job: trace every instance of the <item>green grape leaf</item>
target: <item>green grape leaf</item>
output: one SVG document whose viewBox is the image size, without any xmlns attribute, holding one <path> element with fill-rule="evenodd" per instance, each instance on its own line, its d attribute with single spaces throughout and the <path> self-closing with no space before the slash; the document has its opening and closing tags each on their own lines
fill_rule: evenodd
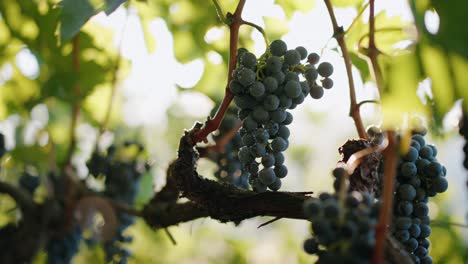
<svg viewBox="0 0 468 264">
<path fill-rule="evenodd" d="M 362 5 L 364 1 L 362 0 L 332 0 L 331 2 L 334 7 L 348 7 L 352 6 L 357 7 L 362 6 Z"/>
<path fill-rule="evenodd" d="M 78 81 L 77 75 L 71 72 L 63 72 L 59 71 L 54 74 L 52 74 L 48 80 L 44 83 L 42 92 L 42 96 L 45 98 L 53 96 L 65 101 L 70 101 L 70 102 L 75 100 L 73 94 L 69 91 L 71 91 Z"/>
<path fill-rule="evenodd" d="M 468 59 L 468 27 L 464 26 L 466 21 L 466 10 L 468 10 L 468 2 L 463 0 L 444 1 L 436 0 L 431 1 L 433 7 L 440 17 L 440 21 L 439 30 L 436 35 L 431 35 L 428 33 L 432 40 L 447 49 L 458 53 L 467 59 Z"/>
<path fill-rule="evenodd" d="M 449 70 L 449 61 L 445 53 L 439 49 L 435 47 L 427 45 L 420 45 L 419 54 L 421 57 L 422 66 L 424 69 L 425 75 L 430 78 L 432 84 L 433 102 L 433 113 L 434 121 L 438 121 L 436 125 L 441 125 L 440 122 L 442 118 L 439 116 L 443 115 L 450 110 L 455 100 L 452 88 L 451 90 L 446 87 L 452 87 L 453 85 Z"/>
<path fill-rule="evenodd" d="M 37 83 L 33 80 L 24 76 L 16 65 L 12 66 L 13 73 L 12 78 L 7 82 L 1 86 L 0 104 L 6 106 L 6 110 L 4 114 L 12 114 L 16 112 L 20 113 L 28 109 L 25 109 L 30 106 L 28 102 L 37 98 L 40 92 L 40 88 Z"/>
<path fill-rule="evenodd" d="M 379 50 L 388 55 L 394 55 L 398 49 L 394 45 L 403 40 L 408 40 L 409 36 L 405 29 L 409 27 L 409 23 L 402 20 L 400 16 L 395 16 L 389 17 L 385 11 L 384 11 L 377 14 L 375 18 L 375 41 Z M 353 26 L 346 36 L 346 44 L 350 50 L 357 50 L 368 47 L 369 23 L 364 23 L 362 19 L 359 19 Z"/>
<path fill-rule="evenodd" d="M 112 13 L 122 4 L 128 0 L 106 0 L 106 5 L 104 11 L 106 15 L 110 15 Z"/>
<path fill-rule="evenodd" d="M 61 10 L 58 25 L 58 31 L 60 43 L 63 43 L 72 38 L 78 33 L 83 25 L 93 16 L 103 11 L 108 15 L 114 11 L 119 6 L 127 0 L 64 0 L 59 3 Z"/>
<path fill-rule="evenodd" d="M 414 54 L 406 54 L 388 58 L 390 57 L 382 57 L 381 59 L 386 89 L 382 93 L 382 106 L 385 125 L 393 127 L 401 124 L 405 115 L 414 113 L 427 115 L 427 107 L 424 106 L 416 94 L 416 90 L 419 84 L 423 79 L 420 69 L 417 56 Z"/>
<path fill-rule="evenodd" d="M 286 15 L 286 16 L 290 18 L 296 11 L 306 12 L 310 10 L 315 5 L 315 1 L 311 1 L 293 0 L 276 0 L 275 3 L 281 6 Z"/>
<path fill-rule="evenodd" d="M 359 70 L 361 77 L 363 80 L 364 81 L 369 81 L 371 78 L 368 64 L 366 60 L 360 57 L 359 56 L 357 53 L 353 52 L 349 52 L 350 57 L 353 65 L 354 66 Z"/>
<path fill-rule="evenodd" d="M 41 147 L 37 145 L 29 146 L 21 145 L 14 148 L 10 153 L 11 156 L 14 161 L 19 163 L 24 164 L 39 166 L 46 166 L 48 161 L 48 154 L 45 148 Z"/>
<path fill-rule="evenodd" d="M 424 72 L 432 81 L 434 119 L 438 119 L 437 115 L 443 115 L 450 110 L 457 99 L 461 98 L 468 99 L 468 91 L 465 87 L 468 80 L 466 73 L 468 69 L 468 52 L 466 48 L 468 45 L 468 28 L 463 26 L 465 20 L 464 16 L 465 11 L 468 7 L 468 3 L 460 0 L 451 1 L 449 5 L 443 1 L 429 0 L 427 1 L 410 1 L 411 7 L 415 20 L 415 24 L 419 31 L 421 36 L 417 47 Z M 429 32 L 426 26 L 426 16 L 430 12 L 436 12 L 440 21 L 437 32 Z M 468 104 L 463 105 L 468 108 Z"/>
<path fill-rule="evenodd" d="M 288 25 L 288 23 L 283 19 L 265 17 L 263 18 L 265 25 L 265 30 L 267 33 L 270 40 L 270 41 L 276 39 L 280 39 L 282 35 L 286 34 L 289 30 Z"/>
<path fill-rule="evenodd" d="M 149 172 L 147 172 L 142 175 L 139 181 L 139 192 L 135 202 L 138 206 L 142 206 L 148 202 L 152 197 L 154 194 L 153 185 L 154 187 L 153 179 L 153 175 Z"/>
<path fill-rule="evenodd" d="M 450 66 L 453 70 L 454 78 L 453 83 L 454 81 L 454 95 L 458 98 L 463 98 L 465 102 L 468 100 L 468 89 L 465 88 L 468 83 L 468 74 L 466 74 L 468 71 L 468 60 L 458 54 L 454 53 L 449 55 L 451 64 Z M 466 112 L 468 112 L 468 105 L 466 102 L 464 105 Z"/>
</svg>

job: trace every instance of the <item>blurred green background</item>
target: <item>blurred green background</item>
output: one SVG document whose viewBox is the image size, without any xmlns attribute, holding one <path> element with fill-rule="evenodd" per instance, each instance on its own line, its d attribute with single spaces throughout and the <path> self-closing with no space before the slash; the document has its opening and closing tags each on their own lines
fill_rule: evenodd
<svg viewBox="0 0 468 264">
<path fill-rule="evenodd" d="M 63 16 L 74 9 L 64 5 L 62 16 L 55 0 L 0 1 L 0 120 L 0 131 L 6 135 L 8 148 L 16 150 L 2 161 L 1 181 L 15 182 L 19 171 L 31 164 L 40 172 L 46 172 L 52 159 L 59 164 L 65 160 L 71 117 L 71 105 L 79 101 L 81 112 L 76 130 L 79 144 L 72 161 L 80 178 L 88 174 L 85 164 L 91 153 L 110 102 L 113 102 L 108 129 L 99 143 L 137 139 L 143 141 L 154 165 L 152 171 L 142 178 L 138 205 L 139 209 L 164 184 L 165 172 L 169 162 L 175 158 L 178 141 L 184 130 L 205 119 L 213 107 L 222 100 L 226 83 L 229 31 L 218 19 L 212 1 L 166 0 L 131 1 L 119 7 L 110 15 L 101 12 L 91 18 L 80 30 L 80 69 L 77 74 L 72 61 L 72 44 L 62 33 L 70 33 L 66 26 L 80 29 L 79 18 Z M 450 19 L 451 30 L 446 30 L 446 17 L 454 10 L 435 5 L 429 8 L 431 1 L 376 1 L 377 29 L 391 28 L 395 30 L 382 30 L 376 36 L 377 45 L 385 54 L 381 62 L 386 68 L 387 89 L 382 95 L 382 106 L 368 104 L 361 108 L 365 124 L 389 124 L 400 118 L 404 111 L 428 116 L 434 136 L 430 139 L 439 149 L 438 159 L 448 168 L 449 190 L 430 204 L 431 218 L 438 220 L 433 225 L 431 253 L 435 263 L 468 263 L 468 229 L 445 223 L 466 223 L 467 204 L 466 172 L 462 167 L 462 139 L 455 133 L 462 106 L 454 99 L 466 96 L 466 50 L 459 46 L 465 39 L 445 40 L 463 34 L 463 29 L 452 29 L 460 20 Z M 251 0 L 246 3 L 243 18 L 264 27 L 270 40 L 281 38 L 291 47 L 303 46 L 335 65 L 334 88 L 318 101 L 308 98 L 305 103 L 293 111 L 295 121 L 291 126 L 290 146 L 285 156 L 290 171 L 281 188 L 286 191 L 324 191 L 332 189 L 331 170 L 340 158 L 337 149 L 348 139 L 356 137 L 352 121 L 348 116 L 349 102 L 346 72 L 323 1 L 279 0 Z M 269 218 L 257 218 L 244 221 L 239 226 L 219 223 L 210 219 L 201 219 L 169 228 L 178 243 L 174 247 L 162 230 L 152 230 L 140 220 L 126 232 L 135 236 L 130 248 L 133 253 L 132 263 L 311 263 L 313 259 L 302 251 L 302 243 L 308 235 L 307 221 L 281 220 L 262 228 L 256 228 Z M 358 100 L 380 99 L 367 68 L 367 63 L 359 53 L 366 42 L 368 11 L 357 18 L 364 1 L 336 1 L 336 13 L 339 23 L 346 29 L 352 26 L 346 37 L 353 61 Z M 266 48 L 261 35 L 248 27 L 242 27 L 239 44 L 260 56 Z M 97 246 L 83 245 L 73 263 L 104 263 L 104 252 Z M 18 217 L 13 200 L 0 194 L 0 225 Z M 214 163 L 201 159 L 199 163 L 199 173 L 213 179 Z M 224 10 L 233 10 L 236 4 L 234 0 L 222 0 Z M 451 83 L 448 77 L 452 64 L 457 78 Z M 43 263 L 45 256 L 43 252 L 36 257 L 36 263 Z M 71 92 L 77 83 L 81 89 L 78 96 Z M 406 52 L 416 46 L 416 52 Z M 420 35 L 414 35 L 417 27 Z"/>
</svg>

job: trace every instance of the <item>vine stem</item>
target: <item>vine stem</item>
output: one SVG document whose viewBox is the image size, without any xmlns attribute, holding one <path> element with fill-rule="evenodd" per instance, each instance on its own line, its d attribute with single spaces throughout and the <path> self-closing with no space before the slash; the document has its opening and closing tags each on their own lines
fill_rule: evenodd
<svg viewBox="0 0 468 264">
<path fill-rule="evenodd" d="M 338 25 L 334 11 L 330 0 L 324 0 L 331 20 L 333 26 L 334 36 L 338 43 L 340 47 L 343 57 L 345 65 L 348 78 L 349 91 L 350 97 L 350 115 L 354 121 L 359 137 L 365 139 L 369 138 L 365 130 L 360 113 L 360 108 L 358 104 L 357 105 L 355 86 L 352 71 L 352 65 L 349 53 L 344 39 L 344 35 L 343 28 Z"/>
<path fill-rule="evenodd" d="M 252 22 L 247 21 L 243 20 L 242 19 L 242 24 L 244 24 L 250 26 L 254 28 L 260 33 L 261 33 L 264 39 L 265 45 L 266 45 L 266 49 L 268 50 L 269 42 L 268 38 L 264 29 L 260 26 Z"/>
<path fill-rule="evenodd" d="M 351 24 L 345 32 L 344 34 L 347 35 L 357 23 L 358 23 L 364 12 L 367 8 L 369 6 L 369 2 L 367 3 L 362 7 L 360 11 Z"/>
<path fill-rule="evenodd" d="M 375 48 L 375 7 L 375 0 L 369 0 L 369 48 Z"/>
<path fill-rule="evenodd" d="M 358 103 L 358 107 L 361 107 L 362 105 L 371 103 L 376 104 L 380 104 L 380 101 L 378 100 L 365 100 L 363 101 L 362 101 Z"/>
<path fill-rule="evenodd" d="M 384 152 L 385 163 L 384 164 L 383 200 L 382 198 L 383 203 L 380 212 L 379 218 L 376 227 L 376 242 L 373 254 L 373 264 L 379 264 L 383 263 L 386 236 L 388 227 L 391 223 L 391 219 L 393 204 L 393 196 L 398 158 L 398 149 L 395 131 L 388 131 L 387 133 L 388 145 Z"/>
<path fill-rule="evenodd" d="M 452 88 L 453 93 L 453 97 L 457 100 L 464 97 L 461 94 L 462 89 L 458 84 L 457 79 L 453 65 L 453 60 L 451 55 L 448 50 L 444 48 L 443 52 L 445 56 L 448 67 L 447 68 L 449 73 L 451 86 Z M 461 104 L 466 105 L 466 100 L 463 100 Z M 462 109 L 465 110 L 465 108 Z"/>
<path fill-rule="evenodd" d="M 431 223 L 431 225 L 436 226 L 452 226 L 461 228 L 465 228 L 468 229 L 468 225 L 467 224 L 452 222 L 443 221 L 439 220 L 432 220 Z"/>
<path fill-rule="evenodd" d="M 219 0 L 212 0 L 213 3 L 215 7 L 218 17 L 223 23 L 228 25 L 229 24 L 229 20 L 227 19 L 223 10 L 221 6 L 218 1 Z"/>
<path fill-rule="evenodd" d="M 243 9 L 245 5 L 246 0 L 239 0 L 238 4 L 234 13 L 234 14 L 228 13 L 227 19 L 228 19 L 230 31 L 230 39 L 228 77 L 227 84 L 225 90 L 225 95 L 222 102 L 213 118 L 209 117 L 202 128 L 197 131 L 193 136 L 192 141 L 193 144 L 203 141 L 207 141 L 207 136 L 218 128 L 234 96 L 229 89 L 229 84 L 232 79 L 232 74 L 235 68 L 237 59 L 237 53 L 239 34 L 239 29 L 243 22 L 241 17 Z"/>
<path fill-rule="evenodd" d="M 126 8 L 126 18 L 123 26 L 121 30 L 121 36 L 117 48 L 117 52 L 118 52 L 115 64 L 113 70 L 113 74 L 111 82 L 111 87 L 109 103 L 106 110 L 105 115 L 101 123 L 98 139 L 102 134 L 107 129 L 110 118 L 112 112 L 113 104 L 115 99 L 117 87 L 118 79 L 118 72 L 119 72 L 122 60 L 121 50 L 125 32 L 126 32 L 128 21 L 129 15 L 130 17 L 130 12 Z"/>
<path fill-rule="evenodd" d="M 225 135 L 220 138 L 216 141 L 215 145 L 204 147 L 197 148 L 198 151 L 200 155 L 200 157 L 205 157 L 209 155 L 209 153 L 215 152 L 216 153 L 224 153 L 226 146 L 232 139 L 236 134 L 239 129 L 240 129 L 242 125 L 242 121 L 238 120 L 237 125 L 226 133 Z"/>
<path fill-rule="evenodd" d="M 374 37 L 376 33 L 386 33 L 397 32 L 401 32 L 405 29 L 401 27 L 383 27 L 374 30 Z M 367 53 L 368 47 L 366 49 L 362 43 L 366 38 L 370 36 L 370 33 L 368 33 L 361 36 L 358 41 L 358 45 L 357 45 L 360 49 L 364 49 Z M 379 50 L 378 54 L 385 54 L 380 51 Z M 375 42 L 374 40 L 374 44 L 375 46 Z"/>
<path fill-rule="evenodd" d="M 384 86 L 382 72 L 378 63 L 378 56 L 382 53 L 378 49 L 375 42 L 375 0 L 369 0 L 369 40 L 368 47 L 366 51 L 366 54 L 370 61 L 371 67 L 371 71 L 376 82 L 377 87 L 379 91 L 382 91 Z"/>
<path fill-rule="evenodd" d="M 76 137 L 75 132 L 80 110 L 80 99 L 81 89 L 79 83 L 76 83 L 73 89 L 74 100 L 72 104 L 71 122 L 70 129 L 69 134 L 70 132 L 69 139 L 69 146 L 64 164 L 66 168 L 71 165 L 71 161 L 74 150 L 76 147 Z M 76 75 L 79 75 L 80 69 L 80 61 L 79 57 L 80 53 L 80 42 L 79 33 L 72 39 L 72 57 L 73 69 Z"/>
</svg>

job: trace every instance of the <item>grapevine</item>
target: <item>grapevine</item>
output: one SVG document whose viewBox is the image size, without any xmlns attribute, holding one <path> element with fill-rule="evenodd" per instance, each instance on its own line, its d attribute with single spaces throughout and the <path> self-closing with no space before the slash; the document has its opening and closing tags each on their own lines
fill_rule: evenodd
<svg viewBox="0 0 468 264">
<path fill-rule="evenodd" d="M 447 215 L 451 207 L 435 209 L 443 192 L 458 193 L 457 184 L 451 181 L 457 171 L 441 162 L 447 155 L 442 156 L 426 135 L 447 137 L 453 110 L 463 109 L 457 131 L 464 138 L 463 165 L 468 170 L 468 120 L 466 108 L 467 93 L 463 88 L 468 57 L 463 13 L 468 7 L 463 1 L 448 4 L 443 1 L 409 2 L 402 10 L 412 16 L 408 19 L 390 16 L 385 4 L 376 10 L 375 1 L 325 1 L 313 7 L 329 15 L 331 27 L 327 29 L 324 21 L 313 21 L 320 29 L 308 27 L 300 34 L 312 36 L 314 42 L 295 47 L 285 40 L 303 37 L 294 34 L 302 18 L 310 15 L 307 4 L 297 0 L 269 2 L 286 20 L 265 18 L 263 26 L 254 21 L 268 13 L 262 9 L 246 12 L 252 5 L 265 6 L 254 1 L 184 1 L 180 3 L 163 3 L 152 1 L 107 0 L 100 4 L 69 0 L 0 1 L 0 48 L 3 52 L 0 68 L 0 207 L 0 263 L 73 263 L 92 254 L 104 263 L 142 262 L 148 252 L 130 250 L 141 243 L 140 236 L 154 236 L 140 228 L 162 229 L 175 246 L 184 232 L 170 233 L 169 228 L 201 218 L 237 225 L 254 217 L 269 217 L 258 227 L 262 233 L 266 226 L 283 219 L 301 220 L 308 224 L 310 233 L 296 239 L 308 255 L 305 261 L 319 263 L 425 264 L 462 261 L 468 251 L 456 228 L 467 227 Z M 311 130 L 301 123 L 301 138 L 291 130 L 291 124 L 326 116 L 333 106 L 344 106 L 355 128 L 355 136 L 347 135 L 337 154 L 341 155 L 332 172 L 331 191 L 318 193 L 301 185 L 301 181 L 321 185 L 322 167 L 315 168 L 316 160 L 304 171 L 309 155 L 323 155 L 333 144 L 326 133 L 349 133 L 348 128 L 327 119 L 327 132 L 318 124 Z M 140 29 L 132 37 L 146 45 L 147 63 L 157 63 L 145 73 L 156 76 L 155 80 L 131 85 L 121 78 L 128 71 L 128 80 L 139 79 L 140 56 L 128 51 L 125 21 L 119 34 L 112 34 L 106 17 L 116 10 L 125 10 L 127 20 L 138 18 Z M 184 131 L 199 111 L 193 103 L 181 100 L 186 94 L 189 99 L 197 97 L 216 106 L 206 118 Z M 139 116 L 126 103 L 138 98 L 136 107 L 161 106 L 160 112 Z M 319 147 L 298 160 L 304 149 L 289 146 L 303 137 Z M 157 258 L 150 252 L 152 262 L 167 262 L 165 248 L 157 248 L 158 239 L 152 239 Z M 426 129 L 408 124 L 408 116 L 425 113 Z M 239 263 L 252 253 L 224 250 Z M 129 133 L 135 138 L 144 137 L 149 147 L 136 141 L 119 141 Z M 163 160 L 153 169 L 148 161 L 150 151 Z M 202 68 L 199 80 L 187 85 L 189 79 L 196 79 L 190 67 Z M 311 109 L 303 109 L 300 105 L 310 99 Z M 165 170 L 164 179 L 150 173 Z M 153 46 L 153 32 L 158 34 L 155 53 Z M 171 36 L 169 48 L 161 32 Z M 299 185 L 300 192 L 283 190 Z M 231 240 L 226 238 L 222 246 L 232 246 Z M 224 4 L 236 7 L 225 13 Z M 450 249 L 440 253 L 444 241 Z M 281 257 L 281 249 L 268 256 Z M 313 46 L 320 51 L 310 52 L 305 48 Z M 197 166 L 214 166 L 212 171 Z M 369 121 L 380 125 L 366 127 Z M 198 162 L 203 157 L 213 162 Z M 449 232 L 450 238 L 438 236 Z M 292 31 L 284 36 L 284 28 Z M 263 41 L 255 39 L 259 32 Z M 201 171 L 213 174 L 204 177 Z M 117 94 L 122 86 L 122 98 Z M 366 115 L 375 110 L 373 117 Z"/>
</svg>

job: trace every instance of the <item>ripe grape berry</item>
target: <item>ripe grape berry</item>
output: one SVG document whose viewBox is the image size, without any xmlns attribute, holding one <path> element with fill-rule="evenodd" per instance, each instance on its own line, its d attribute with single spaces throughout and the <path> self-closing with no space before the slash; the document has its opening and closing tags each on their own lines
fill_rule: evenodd
<svg viewBox="0 0 468 264">
<path fill-rule="evenodd" d="M 229 150 L 238 150 L 238 159 L 243 166 L 239 167 L 233 157 L 225 158 L 219 162 L 226 164 L 232 163 L 235 165 L 222 165 L 224 171 L 219 172 L 217 178 L 225 178 L 231 181 L 232 172 L 236 171 L 237 177 L 243 177 L 244 172 L 248 175 L 250 184 L 256 192 L 260 192 L 269 189 L 275 191 L 281 187 L 281 179 L 287 175 L 287 167 L 283 165 L 284 157 L 281 153 L 288 149 L 290 132 L 287 127 L 294 119 L 287 109 L 293 109 L 303 102 L 308 94 L 317 99 L 323 96 L 324 90 L 318 83 L 318 75 L 325 77 L 322 81 L 328 90 L 334 85 L 329 77 L 334 70 L 330 63 L 320 63 L 321 73 L 313 66 L 319 61 L 320 57 L 314 53 L 307 56 L 307 50 L 302 46 L 288 50 L 286 43 L 281 40 L 275 40 L 270 44 L 269 51 L 258 59 L 246 49 L 239 50 L 238 62 L 233 74 L 233 78 L 229 85 L 229 89 L 234 95 L 234 102 L 239 109 L 238 116 L 243 122 L 239 133 L 243 146 L 237 145 Z M 311 62 L 304 64 L 300 63 L 307 58 Z M 307 81 L 302 81 L 298 76 L 302 74 Z M 228 170 L 226 166 L 234 167 Z M 242 182 L 242 186 L 246 186 L 246 183 Z"/>
</svg>

